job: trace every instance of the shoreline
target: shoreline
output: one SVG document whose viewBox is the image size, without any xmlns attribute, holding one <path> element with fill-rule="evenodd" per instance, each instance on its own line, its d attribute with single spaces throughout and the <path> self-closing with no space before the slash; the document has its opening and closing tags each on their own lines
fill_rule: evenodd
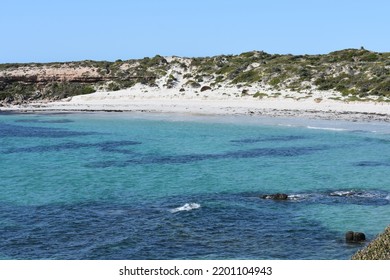
<svg viewBox="0 0 390 280">
<path fill-rule="evenodd" d="M 351 258 L 353 260 L 390 260 L 390 224 L 384 231 L 380 233 L 363 248 L 357 251 Z"/>
<path fill-rule="evenodd" d="M 390 122 L 390 115 L 370 113 L 337 112 L 333 111 L 326 112 L 320 111 L 279 110 L 275 109 L 264 111 L 266 110 L 256 111 L 251 111 L 247 113 L 222 113 L 218 114 L 204 113 L 178 112 L 174 111 L 163 111 L 147 109 L 141 109 L 137 110 L 131 109 L 109 109 L 73 108 L 62 109 L 52 108 L 38 109 L 22 107 L 23 108 L 0 110 L 0 114 L 47 113 L 106 113 L 134 113 L 157 114 L 174 114 L 200 116 L 242 116 L 257 117 L 280 118 L 294 118 L 314 120 L 342 121 L 353 122 L 366 122 L 368 123 L 373 122 L 386 123 Z"/>
<path fill-rule="evenodd" d="M 309 98 L 295 99 L 290 97 L 291 92 L 282 92 L 279 97 L 255 98 L 251 96 L 229 97 L 224 93 L 230 88 L 211 91 L 207 91 L 200 94 L 195 91 L 186 93 L 186 95 L 178 95 L 178 91 L 174 89 L 167 90 L 152 89 L 148 87 L 136 88 L 110 92 L 97 92 L 90 94 L 76 96 L 58 101 L 36 101 L 19 105 L 8 105 L 0 107 L 0 112 L 120 112 L 173 113 L 197 115 L 238 115 L 276 117 L 301 117 L 311 119 L 358 121 L 370 121 L 390 122 L 390 102 L 361 101 L 348 102 L 329 98 L 333 92 L 318 92 Z"/>
</svg>

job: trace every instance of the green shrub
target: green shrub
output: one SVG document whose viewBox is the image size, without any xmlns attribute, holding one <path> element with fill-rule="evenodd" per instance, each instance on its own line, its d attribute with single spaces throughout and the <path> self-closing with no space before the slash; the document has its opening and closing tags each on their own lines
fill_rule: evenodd
<svg viewBox="0 0 390 280">
<path fill-rule="evenodd" d="M 121 88 L 117 83 L 113 82 L 114 83 L 110 83 L 108 86 L 108 90 L 111 91 L 117 91 L 121 89 Z"/>
<path fill-rule="evenodd" d="M 88 86 L 84 86 L 81 91 L 81 94 L 88 94 L 96 92 L 96 91 L 92 86 L 86 85 Z"/>
<path fill-rule="evenodd" d="M 223 81 L 224 77 L 223 75 L 220 75 L 216 77 L 215 82 L 219 83 L 219 82 Z"/>
<path fill-rule="evenodd" d="M 202 75 L 196 75 L 195 78 L 197 81 L 198 82 L 203 82 L 204 80 Z"/>
<path fill-rule="evenodd" d="M 239 74 L 236 78 L 233 79 L 232 83 L 236 84 L 239 83 L 249 83 L 258 82 L 260 78 L 257 72 L 253 70 L 251 70 L 249 71 L 243 72 Z"/>
<path fill-rule="evenodd" d="M 271 86 L 277 86 L 281 81 L 279 77 L 276 77 L 272 79 L 271 80 L 269 83 Z"/>
<path fill-rule="evenodd" d="M 256 92 L 253 96 L 255 98 L 260 98 L 267 97 L 269 96 L 265 93 L 260 92 Z"/>
<path fill-rule="evenodd" d="M 190 80 L 186 82 L 186 86 L 187 85 L 193 88 L 197 88 L 201 87 L 201 84 L 198 83 L 192 80 Z"/>
</svg>

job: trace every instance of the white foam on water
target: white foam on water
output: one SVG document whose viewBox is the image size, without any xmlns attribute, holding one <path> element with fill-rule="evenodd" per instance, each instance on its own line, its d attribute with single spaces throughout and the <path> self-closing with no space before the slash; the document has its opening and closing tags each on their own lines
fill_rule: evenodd
<svg viewBox="0 0 390 280">
<path fill-rule="evenodd" d="M 171 213 L 174 213 L 184 211 L 189 211 L 200 208 L 201 206 L 200 204 L 196 203 L 185 203 L 184 205 L 170 210 Z"/>
<path fill-rule="evenodd" d="M 302 200 L 307 198 L 309 196 L 306 194 L 291 194 L 293 195 L 288 195 L 288 199 L 296 201 L 298 200 Z"/>
<path fill-rule="evenodd" d="M 362 193 L 357 193 L 356 195 L 357 197 L 368 198 L 379 198 L 382 196 L 378 193 L 374 192 L 364 192 Z"/>
<path fill-rule="evenodd" d="M 328 195 L 333 196 L 350 196 L 355 194 L 357 192 L 353 191 L 336 191 L 332 192 Z"/>
<path fill-rule="evenodd" d="M 389 194 L 386 198 L 383 193 L 382 195 L 380 192 L 374 191 L 360 191 L 350 190 L 348 191 L 342 190 L 338 191 L 335 191 L 329 194 L 330 196 L 349 197 L 363 198 L 372 199 L 379 198 L 383 199 L 383 198 L 387 199 L 390 198 L 390 196 Z"/>
<path fill-rule="evenodd" d="M 336 131 L 346 131 L 349 129 L 339 128 L 323 127 L 307 126 L 308 129 L 321 130 Z"/>
</svg>

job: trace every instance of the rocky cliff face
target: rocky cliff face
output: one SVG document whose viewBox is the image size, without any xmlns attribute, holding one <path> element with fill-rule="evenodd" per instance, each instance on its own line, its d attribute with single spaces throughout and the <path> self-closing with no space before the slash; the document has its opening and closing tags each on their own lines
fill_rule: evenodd
<svg viewBox="0 0 390 280">
<path fill-rule="evenodd" d="M 65 97 L 72 93 L 79 94 L 91 92 L 95 91 L 93 85 L 106 79 L 103 73 L 98 72 L 99 68 L 87 66 L 82 66 L 78 63 L 69 63 L 55 64 L 5 64 L 0 66 L 0 98 L 3 102 L 22 103 L 30 100 L 46 98 L 49 99 L 57 99 Z"/>
<path fill-rule="evenodd" d="M 390 53 L 376 53 L 365 50 L 348 49 L 324 55 L 273 55 L 258 51 L 248 52 L 237 55 L 223 55 L 211 57 L 197 58 L 164 57 L 158 56 L 136 60 L 109 62 L 85 61 L 64 63 L 32 64 L 0 64 L 0 100 L 2 104 L 9 103 L 21 103 L 39 99 L 55 100 L 71 96 L 90 93 L 96 91 L 113 91 L 131 87 L 138 83 L 146 84 L 152 87 L 169 88 L 184 91 L 186 87 L 199 88 L 206 87 L 210 89 L 220 88 L 225 86 L 250 87 L 255 84 L 274 91 L 287 90 L 294 92 L 303 92 L 309 95 L 314 90 L 331 90 L 340 92 L 344 97 L 351 100 L 368 99 L 379 101 L 388 101 L 390 97 Z M 254 97 L 262 97 L 262 92 L 252 93 Z"/>
</svg>

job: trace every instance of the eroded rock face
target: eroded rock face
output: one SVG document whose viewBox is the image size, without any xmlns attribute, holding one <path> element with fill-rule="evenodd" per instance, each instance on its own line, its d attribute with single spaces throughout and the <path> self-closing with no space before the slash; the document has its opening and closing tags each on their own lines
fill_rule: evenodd
<svg viewBox="0 0 390 280">
<path fill-rule="evenodd" d="M 349 231 L 345 233 L 345 239 L 347 243 L 355 243 L 362 242 L 366 240 L 365 234 L 361 232 L 357 232 Z"/>
<path fill-rule="evenodd" d="M 263 195 L 260 197 L 264 199 L 281 200 L 286 200 L 288 199 L 288 195 L 283 193 L 278 193 L 274 194 Z"/>
</svg>

